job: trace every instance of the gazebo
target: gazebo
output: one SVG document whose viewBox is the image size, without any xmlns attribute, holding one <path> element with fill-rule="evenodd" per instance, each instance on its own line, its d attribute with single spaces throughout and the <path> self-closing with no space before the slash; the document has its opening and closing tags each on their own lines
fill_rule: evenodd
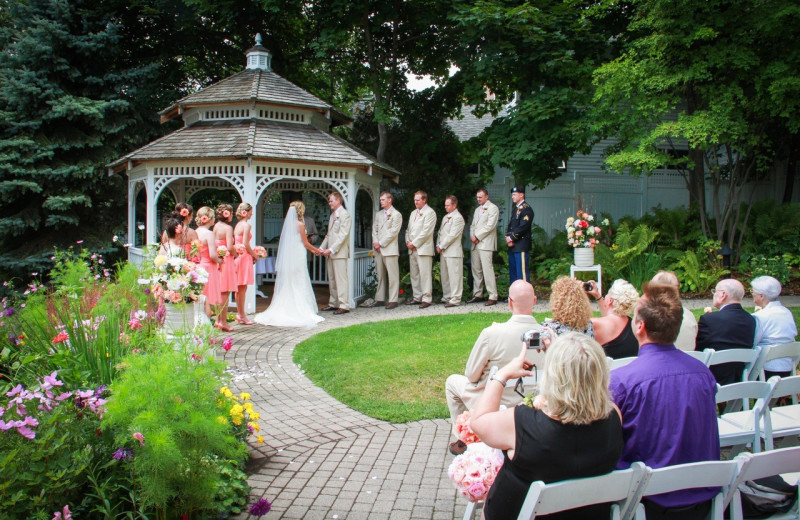
<svg viewBox="0 0 800 520">
<path fill-rule="evenodd" d="M 328 104 L 273 72 L 271 68 L 271 54 L 261 43 L 261 35 L 256 35 L 256 45 L 246 52 L 246 69 L 182 99 L 160 112 L 162 123 L 181 116 L 183 127 L 124 156 L 109 164 L 109 173 L 126 172 L 128 177 L 128 240 L 135 245 L 129 248 L 129 261 L 142 262 L 147 245 L 158 243 L 157 201 L 166 188 L 170 190 L 176 201 L 190 201 L 193 194 L 206 189 L 235 189 L 241 199 L 255 205 L 254 234 L 257 242 L 264 234 L 262 228 L 265 203 L 275 193 L 287 190 L 315 192 L 324 197 L 335 190 L 342 194 L 345 206 L 351 214 L 355 213 L 357 193 L 362 189 L 371 198 L 373 213 L 377 211 L 381 180 L 385 178 L 397 183 L 400 173 L 330 132 L 331 127 L 352 124 L 351 119 Z M 367 249 L 356 251 L 354 228 L 351 233 L 349 273 L 351 295 L 355 300 L 362 295 L 362 282 L 365 278 L 371 261 Z M 146 215 L 137 215 L 136 200 L 143 189 L 145 194 Z M 248 313 L 255 309 L 255 291 L 248 292 Z M 317 269 L 314 281 L 323 283 L 325 270 Z M 139 243 L 133 240 L 138 231 L 144 235 Z"/>
</svg>

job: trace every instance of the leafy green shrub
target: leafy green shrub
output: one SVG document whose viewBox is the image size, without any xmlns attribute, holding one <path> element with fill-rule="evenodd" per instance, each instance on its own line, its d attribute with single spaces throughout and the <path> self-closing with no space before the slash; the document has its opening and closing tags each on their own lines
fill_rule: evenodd
<svg viewBox="0 0 800 520">
<path fill-rule="evenodd" d="M 717 253 L 721 246 L 719 242 L 706 240 L 697 251 L 685 251 L 680 257 L 670 268 L 676 273 L 681 284 L 681 290 L 699 293 L 703 293 L 707 291 L 724 275 L 730 272 L 722 267 L 721 258 Z"/>
<path fill-rule="evenodd" d="M 771 276 L 777 279 L 783 286 L 789 281 L 791 274 L 791 267 L 785 260 L 784 255 L 767 257 L 759 254 L 759 255 L 744 256 L 744 263 L 751 277 L 755 278 L 759 276 Z"/>
<path fill-rule="evenodd" d="M 787 252 L 797 253 L 800 242 L 800 203 L 777 205 L 774 200 L 762 200 L 752 204 L 748 228 L 742 244 L 742 253 L 760 254 L 769 257 L 775 257 Z"/>
<path fill-rule="evenodd" d="M 144 355 L 131 355 L 126 360 L 126 368 L 111 386 L 112 394 L 102 426 L 104 430 L 111 433 L 117 448 L 131 450 L 130 462 L 134 486 L 143 505 L 156 511 L 156 518 L 178 518 L 181 514 L 194 515 L 201 512 L 222 513 L 225 504 L 231 504 L 227 496 L 220 497 L 221 491 L 228 489 L 238 494 L 241 490 L 232 486 L 230 482 L 240 482 L 241 478 L 233 469 L 240 470 L 247 453 L 245 446 L 232 435 L 232 422 L 238 421 L 243 428 L 241 416 L 227 408 L 228 401 L 220 396 L 219 382 L 225 365 L 207 357 L 206 352 L 173 349 L 170 344 Z"/>
<path fill-rule="evenodd" d="M 599 243 L 595 248 L 595 262 L 603 265 L 604 277 L 609 283 L 621 278 L 629 281 L 639 288 L 643 282 L 649 279 L 666 264 L 664 252 L 656 253 L 652 245 L 659 233 L 645 224 L 640 224 L 633 228 L 624 220 L 619 226 L 614 234 L 613 245 L 609 247 Z"/>
</svg>

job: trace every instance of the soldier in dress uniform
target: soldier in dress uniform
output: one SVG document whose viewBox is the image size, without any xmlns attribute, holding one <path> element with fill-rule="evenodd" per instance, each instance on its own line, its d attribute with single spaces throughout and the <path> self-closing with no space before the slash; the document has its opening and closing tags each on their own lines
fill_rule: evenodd
<svg viewBox="0 0 800 520">
<path fill-rule="evenodd" d="M 508 256 L 510 284 L 520 279 L 530 283 L 529 255 L 531 248 L 531 228 L 534 216 L 533 210 L 525 201 L 525 185 L 517 185 L 512 188 L 511 196 L 513 204 L 505 238 L 509 248 Z"/>
</svg>

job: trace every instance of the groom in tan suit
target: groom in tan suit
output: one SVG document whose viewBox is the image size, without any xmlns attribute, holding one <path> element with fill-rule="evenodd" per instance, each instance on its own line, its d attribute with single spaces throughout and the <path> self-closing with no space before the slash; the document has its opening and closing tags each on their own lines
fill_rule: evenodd
<svg viewBox="0 0 800 520">
<path fill-rule="evenodd" d="M 329 305 L 322 311 L 334 311 L 334 314 L 343 314 L 349 312 L 349 294 L 348 263 L 350 248 L 351 217 L 342 205 L 343 201 L 341 194 L 333 191 L 328 198 L 329 206 L 332 212 L 329 221 L 327 234 L 320 246 L 322 253 L 327 259 L 327 271 L 330 293 Z"/>
<path fill-rule="evenodd" d="M 435 211 L 427 205 L 427 194 L 423 191 L 417 191 L 414 196 L 414 203 L 416 208 L 410 215 L 406 232 L 406 244 L 408 248 L 410 257 L 410 274 L 412 285 L 413 299 L 408 301 L 406 305 L 418 304 L 421 309 L 429 307 L 432 300 L 432 261 L 434 253 L 433 235 L 435 226 L 436 216 Z"/>
<path fill-rule="evenodd" d="M 393 196 L 388 192 L 382 192 L 379 199 L 381 208 L 376 214 L 373 221 L 372 235 L 375 265 L 378 280 L 374 303 L 365 306 L 374 307 L 382 305 L 387 302 L 386 309 L 390 310 L 398 307 L 399 275 L 398 261 L 399 253 L 398 238 L 402 223 L 402 215 L 393 208 Z"/>
<path fill-rule="evenodd" d="M 448 195 L 445 200 L 445 209 L 447 213 L 443 218 L 439 231 L 436 248 L 440 256 L 440 268 L 443 291 L 443 302 L 446 308 L 454 307 L 460 305 L 463 289 L 463 258 L 462 235 L 465 224 L 463 217 L 457 209 L 457 198 L 453 195 Z"/>
<path fill-rule="evenodd" d="M 475 210 L 470 228 L 471 254 L 471 267 L 474 285 L 473 297 L 467 303 L 473 303 L 483 301 L 484 283 L 488 294 L 488 300 L 485 305 L 489 306 L 497 303 L 498 295 L 492 259 L 493 252 L 497 250 L 497 224 L 499 216 L 498 207 L 489 200 L 488 192 L 484 189 L 479 189 L 476 196 L 478 206 Z"/>
</svg>

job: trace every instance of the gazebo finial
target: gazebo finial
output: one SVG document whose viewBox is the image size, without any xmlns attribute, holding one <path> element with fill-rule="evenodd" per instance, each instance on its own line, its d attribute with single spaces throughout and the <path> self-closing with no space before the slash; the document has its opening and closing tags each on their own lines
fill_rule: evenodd
<svg viewBox="0 0 800 520">
<path fill-rule="evenodd" d="M 269 50 L 262 45 L 262 38 L 261 33 L 256 33 L 255 40 L 256 44 L 246 52 L 247 60 L 247 69 L 258 69 L 267 71 L 271 71 L 271 54 Z"/>
</svg>

